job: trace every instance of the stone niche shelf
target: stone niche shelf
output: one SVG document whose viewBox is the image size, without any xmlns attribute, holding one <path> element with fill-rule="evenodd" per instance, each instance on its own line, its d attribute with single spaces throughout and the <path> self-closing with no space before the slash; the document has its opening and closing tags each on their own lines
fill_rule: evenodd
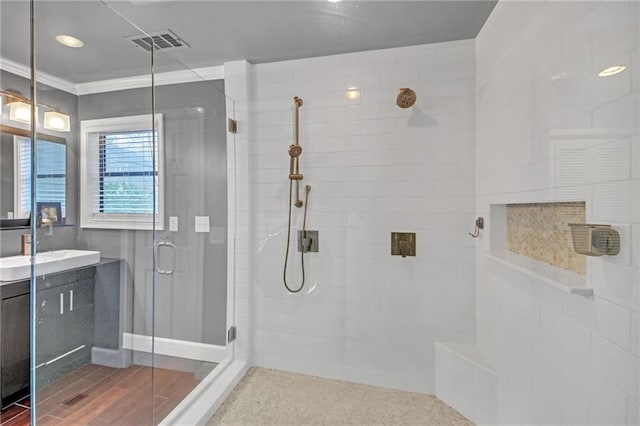
<svg viewBox="0 0 640 426">
<path fill-rule="evenodd" d="M 504 271 L 506 267 L 517 275 L 533 284 L 543 283 L 566 293 L 584 296 L 593 296 L 593 289 L 588 287 L 586 276 L 545 263 L 524 255 L 515 253 L 507 249 L 507 204 L 493 204 L 490 211 L 490 252 L 487 256 L 488 263 Z"/>
</svg>

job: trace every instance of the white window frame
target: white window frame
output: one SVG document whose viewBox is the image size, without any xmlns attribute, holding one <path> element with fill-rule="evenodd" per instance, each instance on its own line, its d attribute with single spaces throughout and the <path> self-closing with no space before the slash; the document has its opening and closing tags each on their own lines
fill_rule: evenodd
<svg viewBox="0 0 640 426">
<path fill-rule="evenodd" d="M 152 114 L 87 120 L 81 120 L 80 173 L 80 228 L 87 228 L 133 230 L 153 230 L 152 215 L 94 213 L 92 206 L 92 202 L 95 183 L 89 178 L 91 167 L 88 161 L 96 161 L 88 158 L 89 133 L 109 132 L 147 131 L 152 130 Z M 164 130 L 162 114 L 154 114 L 153 119 L 157 133 L 157 150 L 158 158 L 156 166 L 158 173 L 158 210 L 155 215 L 155 230 L 164 230 L 165 209 L 164 182 Z"/>
</svg>

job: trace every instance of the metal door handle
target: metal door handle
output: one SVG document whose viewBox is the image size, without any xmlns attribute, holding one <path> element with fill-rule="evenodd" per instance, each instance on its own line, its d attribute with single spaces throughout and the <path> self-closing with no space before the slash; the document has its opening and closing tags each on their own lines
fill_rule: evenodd
<svg viewBox="0 0 640 426">
<path fill-rule="evenodd" d="M 172 269 L 160 269 L 158 263 L 159 258 L 158 255 L 159 247 L 163 246 L 170 247 L 173 251 L 174 264 L 175 266 L 176 251 L 176 247 L 173 243 L 167 242 L 157 242 L 155 246 L 156 271 L 158 274 L 167 275 L 172 275 L 175 271 Z"/>
</svg>

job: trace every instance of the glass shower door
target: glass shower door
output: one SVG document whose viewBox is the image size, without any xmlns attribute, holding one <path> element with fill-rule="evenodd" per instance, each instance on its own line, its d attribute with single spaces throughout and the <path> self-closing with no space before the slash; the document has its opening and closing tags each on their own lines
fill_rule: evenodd
<svg viewBox="0 0 640 426">
<path fill-rule="evenodd" d="M 227 345 L 229 328 L 227 307 L 228 223 L 227 178 L 227 118 L 232 116 L 233 102 L 224 95 L 224 82 L 220 80 L 204 80 L 173 57 L 156 50 L 154 71 L 161 81 L 163 70 L 179 70 L 187 75 L 189 82 L 154 86 L 155 112 L 163 116 L 162 178 L 164 205 L 158 207 L 163 211 L 164 225 L 155 230 L 155 262 L 153 293 L 154 337 L 153 351 L 154 381 L 156 389 L 170 385 L 175 398 L 182 400 L 210 373 L 224 360 L 231 356 L 231 346 Z M 162 420 L 171 410 L 167 407 L 158 406 L 156 410 L 156 422 Z"/>
</svg>

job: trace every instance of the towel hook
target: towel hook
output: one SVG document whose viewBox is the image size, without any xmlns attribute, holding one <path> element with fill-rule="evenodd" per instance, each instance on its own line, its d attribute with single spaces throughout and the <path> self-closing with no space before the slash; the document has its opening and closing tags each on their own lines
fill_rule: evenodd
<svg viewBox="0 0 640 426">
<path fill-rule="evenodd" d="M 473 233 L 469 233 L 470 236 L 474 238 L 478 238 L 480 234 L 480 230 L 484 229 L 484 221 L 483 217 L 478 217 L 475 222 L 475 229 Z"/>
</svg>

